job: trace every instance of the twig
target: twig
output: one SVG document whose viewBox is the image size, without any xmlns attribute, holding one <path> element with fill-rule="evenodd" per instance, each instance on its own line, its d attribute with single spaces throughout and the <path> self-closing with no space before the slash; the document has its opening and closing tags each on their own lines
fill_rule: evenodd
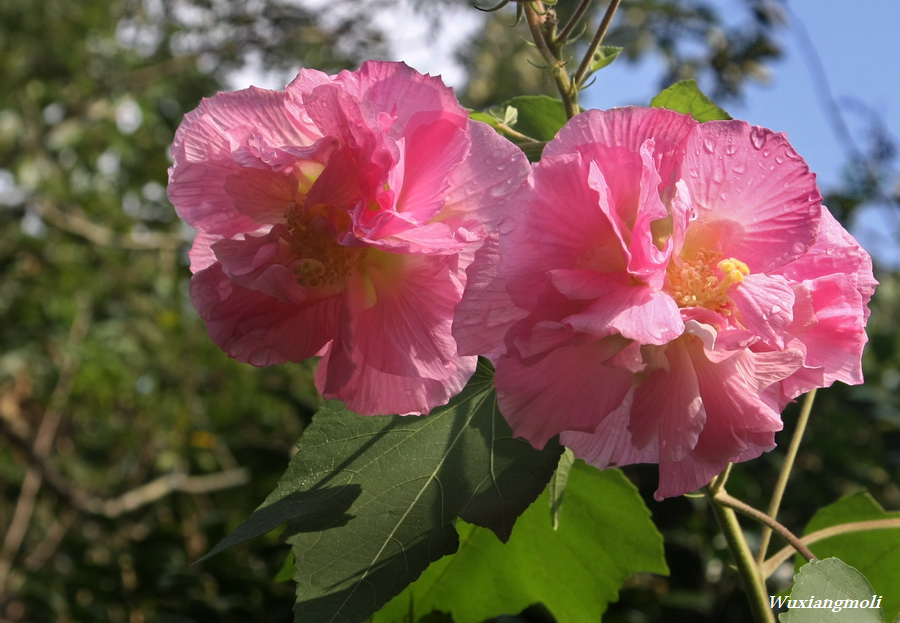
<svg viewBox="0 0 900 623">
<path fill-rule="evenodd" d="M 195 495 L 242 485 L 249 481 L 249 472 L 244 468 L 228 469 L 214 474 L 193 476 L 180 472 L 174 472 L 158 478 L 114 498 L 104 499 L 84 491 L 62 477 L 26 440 L 21 438 L 4 423 L 0 422 L 0 432 L 18 449 L 23 452 L 31 468 L 37 473 L 39 478 L 72 507 L 85 514 L 110 518 L 115 518 L 156 501 L 174 492 L 181 492 Z"/>
<path fill-rule="evenodd" d="M 65 211 L 61 210 L 48 201 L 36 200 L 30 204 L 41 217 L 52 225 L 58 228 L 81 237 L 98 246 L 118 248 L 132 250 L 152 250 L 182 247 L 184 243 L 177 235 L 154 232 L 148 232 L 144 234 L 121 234 L 91 221 L 79 211 L 72 209 Z"/>
<path fill-rule="evenodd" d="M 588 49 L 585 54 L 579 67 L 571 80 L 576 89 L 580 88 L 587 74 L 594 55 L 599 48 L 621 0 L 611 0 L 603 19 Z"/>
<path fill-rule="evenodd" d="M 753 615 L 755 621 L 759 623 L 775 623 L 774 615 L 767 601 L 767 592 L 764 579 L 759 568 L 756 564 L 736 517 L 734 510 L 727 505 L 724 499 L 727 494 L 721 492 L 715 495 L 707 488 L 708 499 L 734 559 L 742 580 Z"/>
<path fill-rule="evenodd" d="M 583 17 L 593 0 L 582 0 L 566 24 L 556 37 L 558 41 L 565 42 L 569 37 L 577 26 L 578 23 Z"/>
<path fill-rule="evenodd" d="M 725 492 L 718 492 L 712 499 L 764 525 L 769 527 L 781 536 L 799 553 L 808 560 L 814 560 L 816 557 L 808 548 L 799 537 L 795 535 L 783 525 L 765 513 L 747 504 Z"/>
<path fill-rule="evenodd" d="M 30 453 L 40 461 L 49 453 L 62 418 L 62 409 L 70 394 L 75 375 L 80 364 L 79 347 L 86 335 L 90 316 L 90 300 L 86 297 L 81 297 L 78 301 L 75 315 L 65 344 L 62 351 L 57 382 L 51 395 Z M 31 523 L 35 500 L 42 481 L 41 471 L 33 464 L 26 472 L 9 527 L 4 537 L 3 546 L 0 552 L 0 597 L 5 595 L 10 571 Z"/>
<path fill-rule="evenodd" d="M 807 424 L 809 419 L 816 392 L 815 388 L 806 396 L 792 437 L 768 509 L 768 516 L 775 519 L 777 515 L 797 454 Z M 766 525 L 761 533 L 759 547 L 756 558 L 757 564 L 761 566 L 765 560 L 771 535 L 771 529 Z"/>
<path fill-rule="evenodd" d="M 566 110 L 567 117 L 572 119 L 578 112 L 577 89 L 574 88 L 565 69 L 564 62 L 558 57 L 558 50 L 551 49 L 550 45 L 544 34 L 542 20 L 535 7 L 533 2 L 523 3 L 526 20 L 537 48 L 544 60 L 548 65 L 548 69 L 556 84 Z"/>
<path fill-rule="evenodd" d="M 894 518 L 854 522 L 833 526 L 816 531 L 804 536 L 800 539 L 807 547 L 819 541 L 842 534 L 875 530 L 900 528 L 900 517 Z M 762 566 L 764 577 L 770 577 L 782 563 L 797 553 L 792 544 L 780 550 L 766 561 Z"/>
</svg>

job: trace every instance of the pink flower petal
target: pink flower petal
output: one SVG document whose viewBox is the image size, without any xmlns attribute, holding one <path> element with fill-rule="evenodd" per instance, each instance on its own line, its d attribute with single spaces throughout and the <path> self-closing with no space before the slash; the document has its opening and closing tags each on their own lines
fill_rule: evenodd
<svg viewBox="0 0 900 623">
<path fill-rule="evenodd" d="M 500 260 L 498 236 L 495 234 L 486 239 L 482 248 L 477 251 L 475 260 L 467 270 L 467 285 L 462 299 L 457 307 L 453 323 L 453 334 L 457 341 L 460 354 L 468 355 L 482 354 L 495 362 L 498 356 L 505 350 L 504 336 L 514 324 L 524 318 L 528 314 L 521 308 L 514 305 L 505 287 L 505 281 L 498 274 Z"/>
<path fill-rule="evenodd" d="M 459 359 L 456 343 L 451 334 L 453 311 L 461 296 L 462 286 L 449 276 L 456 270 L 456 258 L 452 256 L 391 255 L 372 250 L 369 256 L 377 255 L 376 259 L 367 261 L 365 272 L 348 284 L 350 290 L 365 290 L 358 300 L 369 299 L 351 310 L 357 348 L 369 367 L 385 373 L 397 376 L 443 380 L 455 375 Z"/>
<path fill-rule="evenodd" d="M 521 150 L 507 140 L 498 140 L 497 132 L 483 122 L 470 121 L 467 126 L 471 145 L 469 156 L 450 173 L 450 187 L 447 191 L 445 204 L 434 220 L 450 224 L 459 221 L 468 221 L 474 218 L 481 222 L 487 231 L 494 231 L 507 214 L 511 196 L 522 187 L 531 171 L 531 167 Z"/>
<path fill-rule="evenodd" d="M 698 380 L 691 361 L 691 356 L 681 339 L 666 347 L 667 366 L 651 372 L 635 390 L 629 426 L 634 446 L 640 450 L 655 439 L 659 455 L 657 461 L 662 462 L 674 462 L 682 459 L 693 450 L 706 421 L 706 411 L 700 395 Z"/>
<path fill-rule="evenodd" d="M 495 381 L 500 409 L 512 428 L 514 434 L 528 439 L 535 447 L 542 448 L 550 438 L 566 430 L 590 432 L 596 428 L 599 422 L 620 405 L 631 388 L 632 376 L 629 372 L 605 366 L 605 362 L 622 348 L 622 341 L 614 339 L 585 342 L 575 342 L 567 346 L 561 346 L 536 361 L 524 361 L 517 357 L 503 357 L 497 363 Z M 602 383 L 595 382 L 597 378 L 604 378 Z"/>
<path fill-rule="evenodd" d="M 735 305 L 739 315 L 740 322 L 753 333 L 778 348 L 784 347 L 783 334 L 793 318 L 794 293 L 792 288 L 785 278 L 776 275 L 750 274 L 731 291 L 730 298 Z"/>
<path fill-rule="evenodd" d="M 565 317 L 563 322 L 577 331 L 599 337 L 603 337 L 617 333 L 627 338 L 636 340 L 643 344 L 664 344 L 678 337 L 684 331 L 684 325 L 674 300 L 666 294 L 645 286 L 631 284 L 627 275 L 595 273 L 583 270 L 555 270 L 550 272 L 553 285 L 563 294 L 570 298 L 589 298 L 593 299 L 584 311 Z"/>
<path fill-rule="evenodd" d="M 460 359 L 456 369 L 450 377 L 441 380 L 393 375 L 378 370 L 370 365 L 355 351 L 352 356 L 353 362 L 338 361 L 330 351 L 320 362 L 316 375 L 316 386 L 325 398 L 341 400 L 348 408 L 356 413 L 368 415 L 388 414 L 415 415 L 427 413 L 436 407 L 446 404 L 454 396 L 460 392 L 474 372 L 477 361 L 477 357 L 465 357 Z"/>
<path fill-rule="evenodd" d="M 237 285 L 223 273 L 217 264 L 195 274 L 191 282 L 191 296 L 212 340 L 230 356 L 257 366 L 263 366 L 290 361 L 298 362 L 315 355 L 334 337 L 342 311 L 340 297 L 329 297 L 311 304 L 280 301 L 264 294 Z"/>
<path fill-rule="evenodd" d="M 814 242 L 821 205 L 821 198 L 814 176 L 783 135 L 739 121 L 712 121 L 701 125 L 688 139 L 682 170 L 698 219 L 692 224 L 685 244 L 717 249 L 726 257 L 735 257 L 748 265 L 752 274 L 767 272 L 803 255 Z"/>
</svg>

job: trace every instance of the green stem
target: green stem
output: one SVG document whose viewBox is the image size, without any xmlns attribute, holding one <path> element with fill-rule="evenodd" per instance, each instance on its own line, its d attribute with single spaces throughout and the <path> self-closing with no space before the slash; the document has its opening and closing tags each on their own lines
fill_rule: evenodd
<svg viewBox="0 0 900 623">
<path fill-rule="evenodd" d="M 565 42 L 569 37 L 577 26 L 578 23 L 582 18 L 592 2 L 592 0 L 582 0 L 567 23 L 559 33 L 556 38 L 557 41 Z"/>
<path fill-rule="evenodd" d="M 770 516 L 747 504 L 723 491 L 714 494 L 714 499 L 724 505 L 760 523 L 764 526 L 776 532 L 781 536 L 799 553 L 805 557 L 808 561 L 815 559 L 814 555 L 808 548 L 800 538 L 795 535 L 783 525 Z"/>
<path fill-rule="evenodd" d="M 754 618 L 759 623 L 775 623 L 775 619 L 769 604 L 768 595 L 764 579 L 756 563 L 737 520 L 734 510 L 722 504 L 719 498 L 722 494 L 714 497 L 707 488 L 707 495 L 714 513 L 727 542 L 743 582 Z"/>
<path fill-rule="evenodd" d="M 798 451 L 809 418 L 816 393 L 816 388 L 807 394 L 802 407 L 795 430 L 788 448 L 784 463 L 775 486 L 768 510 L 767 515 L 774 520 L 777 516 L 780 506 Z M 762 566 L 765 561 L 772 531 L 767 525 L 760 534 L 760 542 L 756 559 L 758 565 Z"/>
<path fill-rule="evenodd" d="M 585 54 L 579 67 L 573 77 L 572 81 L 576 89 L 580 88 L 588 72 L 595 53 L 600 46 L 615 13 L 620 3 L 620 0 L 611 0 L 603 19 L 588 49 Z"/>
<path fill-rule="evenodd" d="M 567 118 L 571 119 L 579 112 L 577 83 L 572 83 L 564 67 L 565 63 L 560 59 L 560 47 L 550 32 L 549 42 L 545 35 L 542 18 L 535 5 L 539 3 L 528 2 L 523 4 L 526 20 L 537 48 L 547 65 L 549 71 L 555 82 L 565 107 Z"/>
<path fill-rule="evenodd" d="M 816 542 L 842 534 L 887 529 L 900 529 L 900 517 L 894 518 L 853 522 L 825 528 L 802 537 L 801 541 L 804 545 L 809 546 Z M 796 549 L 792 544 L 782 549 L 767 560 L 762 567 L 764 577 L 769 578 L 781 564 L 797 553 Z"/>
</svg>

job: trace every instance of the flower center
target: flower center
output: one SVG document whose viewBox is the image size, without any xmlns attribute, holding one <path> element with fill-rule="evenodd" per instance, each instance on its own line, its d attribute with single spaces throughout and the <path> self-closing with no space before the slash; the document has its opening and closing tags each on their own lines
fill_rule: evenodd
<svg viewBox="0 0 900 623">
<path fill-rule="evenodd" d="M 732 286 L 741 282 L 751 272 L 744 262 L 734 258 L 729 258 L 716 262 L 718 255 L 708 251 L 700 251 L 692 259 L 674 258 L 667 268 L 666 290 L 675 300 L 678 307 L 702 307 L 729 314 L 730 302 L 727 295 Z"/>
<path fill-rule="evenodd" d="M 299 285 L 308 289 L 335 284 L 345 280 L 367 251 L 365 247 L 349 247 L 339 243 L 336 238 L 349 230 L 351 223 L 350 217 L 346 210 L 337 207 L 320 204 L 307 207 L 306 200 L 310 189 L 324 169 L 323 165 L 313 162 L 302 162 L 295 171 L 297 186 L 295 200 L 288 209 L 286 217 L 290 248 L 293 256 L 299 259 L 293 268 Z"/>
</svg>

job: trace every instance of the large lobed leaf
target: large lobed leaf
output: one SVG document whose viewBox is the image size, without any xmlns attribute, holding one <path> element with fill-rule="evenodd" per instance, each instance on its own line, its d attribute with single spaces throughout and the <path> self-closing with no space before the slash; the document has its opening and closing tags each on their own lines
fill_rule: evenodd
<svg viewBox="0 0 900 623">
<path fill-rule="evenodd" d="M 780 623 L 884 623 L 883 610 L 875 606 L 879 601 L 867 579 L 857 570 L 836 558 L 829 558 L 824 560 L 814 560 L 804 565 L 795 576 L 791 594 L 789 599 L 795 606 L 779 616 Z M 843 607 L 849 602 L 853 602 L 857 607 Z M 864 601 L 868 607 L 858 607 Z"/>
<path fill-rule="evenodd" d="M 534 603 L 543 603 L 559 621 L 574 623 L 598 621 L 609 603 L 616 600 L 622 583 L 636 571 L 667 573 L 661 536 L 650 519 L 650 514 L 633 485 L 617 470 L 600 471 L 577 460 L 569 472 L 557 530 L 553 530 L 551 518 L 551 487 L 520 517 L 509 541 L 504 545 L 488 530 L 460 522 L 457 527 L 461 540 L 460 551 L 431 565 L 416 582 L 375 615 L 372 623 L 388 623 L 401 620 L 417 620 L 435 611 L 450 613 L 455 623 L 473 623 L 501 615 L 518 613 Z"/>
<path fill-rule="evenodd" d="M 272 529 L 287 520 L 286 540 L 291 543 L 296 563 L 297 600 L 294 619 L 318 623 L 362 621 L 407 586 L 433 561 L 458 549 L 458 536 L 453 524 L 456 517 L 488 528 L 504 541 L 508 539 L 517 517 L 528 507 L 550 479 L 562 449 L 555 441 L 539 452 L 523 440 L 515 438 L 497 409 L 490 366 L 483 362 L 466 388 L 450 404 L 425 417 L 378 416 L 365 418 L 349 411 L 338 401 L 326 402 L 305 432 L 295 455 L 273 493 L 250 518 L 210 554 Z"/>
<path fill-rule="evenodd" d="M 811 544 L 811 548 L 818 558 L 836 557 L 857 569 L 869 580 L 876 593 L 883 596 L 882 609 L 891 617 L 900 613 L 900 526 L 897 527 L 851 532 L 830 537 Z M 868 522 L 877 520 L 900 519 L 900 512 L 887 512 L 866 492 L 862 491 L 843 498 L 837 502 L 819 510 L 806 526 L 805 535 L 835 526 L 858 522 Z"/>
</svg>

